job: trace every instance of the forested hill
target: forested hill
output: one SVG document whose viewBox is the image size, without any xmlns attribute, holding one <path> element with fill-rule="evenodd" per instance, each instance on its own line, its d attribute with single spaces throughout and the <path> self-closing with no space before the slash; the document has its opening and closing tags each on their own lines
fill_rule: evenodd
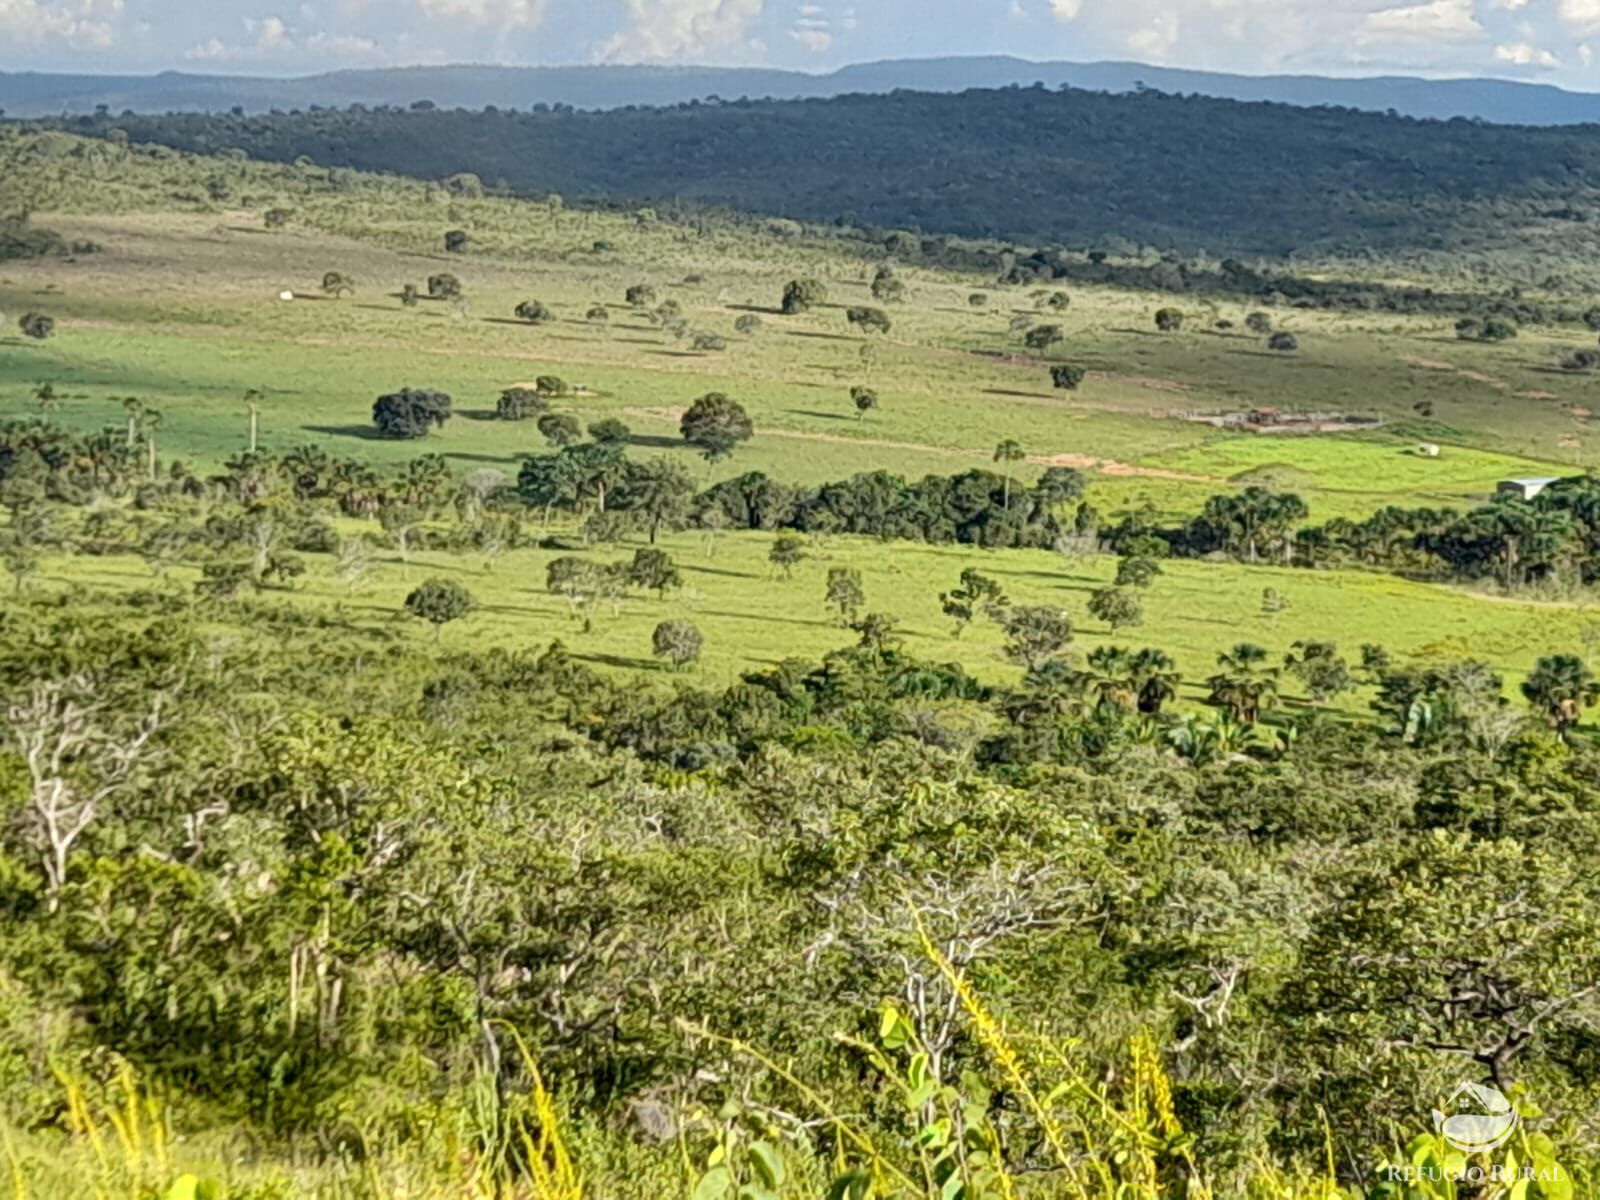
<svg viewBox="0 0 1600 1200">
<path fill-rule="evenodd" d="M 817 100 L 738 102 L 604 112 L 369 109 L 244 116 L 191 114 L 82 118 L 65 124 L 83 132 L 125 130 L 130 137 L 205 153 L 239 149 L 261 159 L 313 161 L 434 179 L 468 171 L 517 191 L 657 204 L 686 201 L 811 220 L 1124 249 L 1129 242 L 1170 250 L 1273 255 L 1446 250 L 1459 257 L 1545 246 L 1568 259 L 1590 252 L 1592 218 L 1600 215 L 1600 126 L 1534 128 L 1417 120 L 1378 114 L 1143 93 L 1124 95 L 1028 88 L 937 94 L 907 92 Z"/>
<path fill-rule="evenodd" d="M 238 106 L 252 112 L 361 103 L 406 105 L 425 98 L 443 107 L 531 107 L 541 104 L 597 109 L 678 104 L 710 97 L 792 99 L 910 90 L 936 92 L 1042 84 L 1124 93 L 1147 87 L 1170 93 L 1306 105 L 1333 105 L 1431 118 L 1467 117 L 1502 123 L 1548 125 L 1600 120 L 1600 95 L 1512 79 L 1433 79 L 1399 76 L 1337 78 L 1313 75 L 1244 75 L 1132 62 L 1038 62 L 998 54 L 856 63 L 825 74 L 756 66 L 731 67 L 595 64 L 568 66 L 513 66 L 469 64 L 343 70 L 292 78 L 170 72 L 128 76 L 0 72 L 0 107 L 15 116 L 42 117 L 91 113 L 103 104 L 114 111 L 226 111 Z"/>
</svg>

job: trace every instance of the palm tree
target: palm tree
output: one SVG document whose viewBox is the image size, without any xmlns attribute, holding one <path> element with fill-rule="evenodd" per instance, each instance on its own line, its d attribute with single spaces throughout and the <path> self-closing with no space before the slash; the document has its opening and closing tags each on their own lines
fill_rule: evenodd
<svg viewBox="0 0 1600 1200">
<path fill-rule="evenodd" d="M 1251 725 L 1258 720 L 1262 707 L 1276 695 L 1278 670 L 1266 666 L 1267 653 L 1261 646 L 1242 642 L 1228 652 L 1218 656 L 1218 665 L 1224 669 L 1207 680 L 1209 691 L 1207 704 L 1226 709 L 1234 722 Z"/>
<path fill-rule="evenodd" d="M 145 402 L 136 397 L 127 397 L 122 399 L 121 406 L 128 415 L 127 432 L 127 446 L 132 447 L 137 443 L 141 422 L 146 409 Z"/>
<path fill-rule="evenodd" d="M 331 461 L 329 455 L 316 445 L 303 445 L 284 454 L 279 465 L 281 470 L 292 482 L 297 496 L 302 499 L 309 499 L 321 494 L 326 483 Z"/>
<path fill-rule="evenodd" d="M 258 450 L 259 410 L 260 404 L 264 397 L 262 392 L 256 389 L 248 389 L 243 398 L 243 403 L 249 412 L 249 453 L 254 455 Z"/>
<path fill-rule="evenodd" d="M 1108 646 L 1098 648 L 1089 655 L 1088 664 L 1094 673 L 1089 685 L 1096 698 L 1096 708 L 1129 711 L 1137 707 L 1138 691 L 1132 679 L 1132 655 L 1125 648 Z"/>
<path fill-rule="evenodd" d="M 1164 704 L 1176 697 L 1181 680 L 1173 659 L 1161 650 L 1145 648 L 1132 655 L 1128 665 L 1130 679 L 1137 691 L 1137 707 L 1141 714 L 1154 715 L 1160 712 Z"/>
<path fill-rule="evenodd" d="M 157 449 L 155 435 L 156 430 L 160 428 L 163 422 L 163 414 L 156 410 L 145 408 L 142 413 L 143 432 L 146 444 L 149 479 L 154 483 L 157 473 Z"/>
<path fill-rule="evenodd" d="M 1582 708 L 1600 701 L 1600 683 L 1582 660 L 1572 654 L 1541 657 L 1521 688 L 1523 695 L 1535 709 L 1543 713 L 1548 723 L 1565 740 L 1568 730 L 1580 722 Z"/>
<path fill-rule="evenodd" d="M 1005 439 L 998 444 L 994 452 L 993 461 L 997 463 L 1010 464 L 1022 461 L 1027 457 L 1021 445 L 1013 439 Z M 1009 489 L 1011 480 L 1008 473 L 1003 478 L 1003 507 L 1009 510 Z"/>
</svg>

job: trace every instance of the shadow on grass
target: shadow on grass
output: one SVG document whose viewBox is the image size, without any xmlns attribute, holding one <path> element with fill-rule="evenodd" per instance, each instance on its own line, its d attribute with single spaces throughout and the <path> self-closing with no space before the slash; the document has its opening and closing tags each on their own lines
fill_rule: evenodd
<svg viewBox="0 0 1600 1200">
<path fill-rule="evenodd" d="M 664 357 L 700 359 L 705 359 L 712 356 L 703 352 L 680 350 L 654 349 L 645 352 L 652 355 Z"/>
<path fill-rule="evenodd" d="M 705 609 L 704 613 L 708 616 L 722 617 L 741 620 L 756 621 L 791 626 L 808 626 L 836 630 L 840 628 L 835 622 L 828 620 L 766 615 L 755 613 Z"/>
<path fill-rule="evenodd" d="M 664 672 L 669 669 L 665 664 L 651 659 L 637 658 L 598 652 L 583 653 L 573 652 L 570 657 L 579 661 L 632 670 Z"/>
<path fill-rule="evenodd" d="M 687 447 L 681 438 L 674 438 L 666 436 L 631 433 L 626 441 L 628 445 L 642 448 L 657 449 L 681 449 Z"/>
<path fill-rule="evenodd" d="M 381 442 L 404 442 L 410 440 L 421 442 L 426 439 L 403 439 L 386 437 L 372 425 L 308 425 L 300 426 L 308 432 L 338 437 L 349 437 L 361 440 Z"/>
<path fill-rule="evenodd" d="M 817 340 L 843 341 L 853 343 L 864 340 L 843 334 L 801 330 L 785 330 L 787 336 Z"/>
<path fill-rule="evenodd" d="M 787 409 L 787 413 L 826 420 L 841 421 L 857 421 L 856 416 L 839 413 L 832 413 L 813 410 Z"/>
<path fill-rule="evenodd" d="M 729 310 L 767 315 L 782 316 L 787 315 L 782 312 L 781 308 L 742 304 L 731 304 L 726 306 Z"/>
<path fill-rule="evenodd" d="M 984 388 L 982 394 L 989 395 L 1006 396 L 1023 398 L 1054 399 L 1055 395 L 1048 393 L 1002 388 Z"/>
<path fill-rule="evenodd" d="M 757 573 L 720 568 L 694 565 L 679 563 L 680 570 L 701 574 L 733 578 L 761 578 Z"/>
</svg>

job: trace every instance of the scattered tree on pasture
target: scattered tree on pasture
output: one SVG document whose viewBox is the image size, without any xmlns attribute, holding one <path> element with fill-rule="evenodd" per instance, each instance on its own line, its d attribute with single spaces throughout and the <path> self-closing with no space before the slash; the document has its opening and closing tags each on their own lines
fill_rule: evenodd
<svg viewBox="0 0 1600 1200">
<path fill-rule="evenodd" d="M 1155 557 L 1148 555 L 1131 555 L 1120 560 L 1113 585 L 1119 588 L 1125 587 L 1144 588 L 1150 586 L 1156 577 L 1162 574 L 1162 569 Z"/>
<path fill-rule="evenodd" d="M 1030 328 L 1024 338 L 1024 343 L 1028 349 L 1042 353 L 1064 340 L 1064 333 L 1059 325 L 1050 324 Z"/>
<path fill-rule="evenodd" d="M 589 425 L 588 432 L 591 438 L 600 445 L 613 446 L 621 446 L 627 443 L 631 435 L 630 427 L 617 418 L 605 418 Z"/>
<path fill-rule="evenodd" d="M 37 340 L 43 340 L 51 337 L 55 330 L 56 322 L 54 318 L 46 314 L 35 312 L 29 312 L 22 316 L 18 322 L 19 329 L 26 337 Z"/>
<path fill-rule="evenodd" d="M 785 287 L 781 302 L 781 311 L 787 315 L 797 315 L 807 312 L 813 307 L 826 302 L 827 292 L 823 284 L 816 279 L 792 279 Z"/>
<path fill-rule="evenodd" d="M 780 533 L 774 540 L 768 555 L 769 562 L 781 573 L 784 579 L 791 578 L 794 567 L 807 557 L 805 540 L 794 533 Z"/>
<path fill-rule="evenodd" d="M 1143 623 L 1143 605 L 1137 593 L 1127 588 L 1113 587 L 1096 590 L 1091 597 L 1088 608 L 1091 615 L 1107 623 L 1114 634 L 1124 627 L 1139 625 Z"/>
<path fill-rule="evenodd" d="M 715 462 L 730 455 L 737 446 L 753 437 L 753 426 L 744 408 L 725 394 L 713 392 L 697 398 L 680 419 L 680 433 L 685 441 L 699 450 L 706 461 Z"/>
<path fill-rule="evenodd" d="M 450 273 L 436 273 L 427 278 L 427 294 L 431 299 L 452 300 L 460 298 L 463 293 L 462 285 L 458 277 Z"/>
<path fill-rule="evenodd" d="M 1068 364 L 1057 364 L 1051 368 L 1051 377 L 1054 388 L 1065 390 L 1075 390 L 1085 378 L 1085 372 L 1083 368 Z"/>
<path fill-rule="evenodd" d="M 847 625 L 855 619 L 857 613 L 866 603 L 860 572 L 854 568 L 836 566 L 829 569 L 825 594 L 825 604 L 838 610 L 841 624 Z"/>
<path fill-rule="evenodd" d="M 971 568 L 963 569 L 958 587 L 940 595 L 942 611 L 956 622 L 954 633 L 959 638 L 981 609 L 1005 607 L 1007 601 L 1000 584 Z"/>
<path fill-rule="evenodd" d="M 444 625 L 465 617 L 477 607 L 474 597 L 462 584 L 451 578 L 435 577 L 425 581 L 407 596 L 404 606 L 408 614 L 433 624 L 435 640 L 439 639 Z"/>
<path fill-rule="evenodd" d="M 689 620 L 677 619 L 662 622 L 656 626 L 652 636 L 653 653 L 657 657 L 667 660 L 674 669 L 681 670 L 700 659 L 703 648 L 703 637 L 697 627 Z"/>
<path fill-rule="evenodd" d="M 863 306 L 852 306 L 846 310 L 846 316 L 849 323 L 867 333 L 877 333 L 886 334 L 890 332 L 892 324 L 887 314 L 881 309 Z"/>
<path fill-rule="evenodd" d="M 878 268 L 871 283 L 871 293 L 874 299 L 882 303 L 898 302 L 904 300 L 905 288 L 903 283 L 896 275 L 891 265 L 883 265 Z"/>
<path fill-rule="evenodd" d="M 548 401 L 540 391 L 523 386 L 514 386 L 503 390 L 497 403 L 496 414 L 499 419 L 513 421 L 534 419 L 547 411 L 549 406 Z"/>
<path fill-rule="evenodd" d="M 850 628 L 858 634 L 858 646 L 879 655 L 886 653 L 898 643 L 898 621 L 888 614 L 876 613 L 869 613 L 851 624 Z"/>
<path fill-rule="evenodd" d="M 546 413 L 538 417 L 536 426 L 540 434 L 552 446 L 559 449 L 574 445 L 581 440 L 582 430 L 576 418 L 566 414 Z"/>
<path fill-rule="evenodd" d="M 631 586 L 656 591 L 659 597 L 664 599 L 666 591 L 682 587 L 681 573 L 667 552 L 653 547 L 641 547 L 635 550 L 634 556 L 628 568 L 628 582 Z"/>
<path fill-rule="evenodd" d="M 398 392 L 380 396 L 373 405 L 372 418 L 380 433 L 385 437 L 399 439 L 418 439 L 426 437 L 431 428 L 443 426 L 450 419 L 452 400 L 447 394 L 432 389 L 415 389 L 407 387 Z"/>
</svg>

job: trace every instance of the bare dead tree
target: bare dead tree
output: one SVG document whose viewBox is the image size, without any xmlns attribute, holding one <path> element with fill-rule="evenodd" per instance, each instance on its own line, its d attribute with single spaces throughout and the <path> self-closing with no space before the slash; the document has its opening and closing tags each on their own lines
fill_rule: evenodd
<svg viewBox="0 0 1600 1200">
<path fill-rule="evenodd" d="M 110 704 L 97 698 L 96 680 L 82 673 L 59 679 L 35 682 L 8 710 L 4 740 L 20 754 L 29 778 L 29 798 L 22 812 L 25 834 L 39 855 L 45 877 L 48 909 L 56 912 L 73 850 L 118 791 L 126 786 L 137 769 L 156 754 L 152 740 L 163 725 L 164 693 L 151 695 L 139 716 L 118 718 Z"/>
</svg>

